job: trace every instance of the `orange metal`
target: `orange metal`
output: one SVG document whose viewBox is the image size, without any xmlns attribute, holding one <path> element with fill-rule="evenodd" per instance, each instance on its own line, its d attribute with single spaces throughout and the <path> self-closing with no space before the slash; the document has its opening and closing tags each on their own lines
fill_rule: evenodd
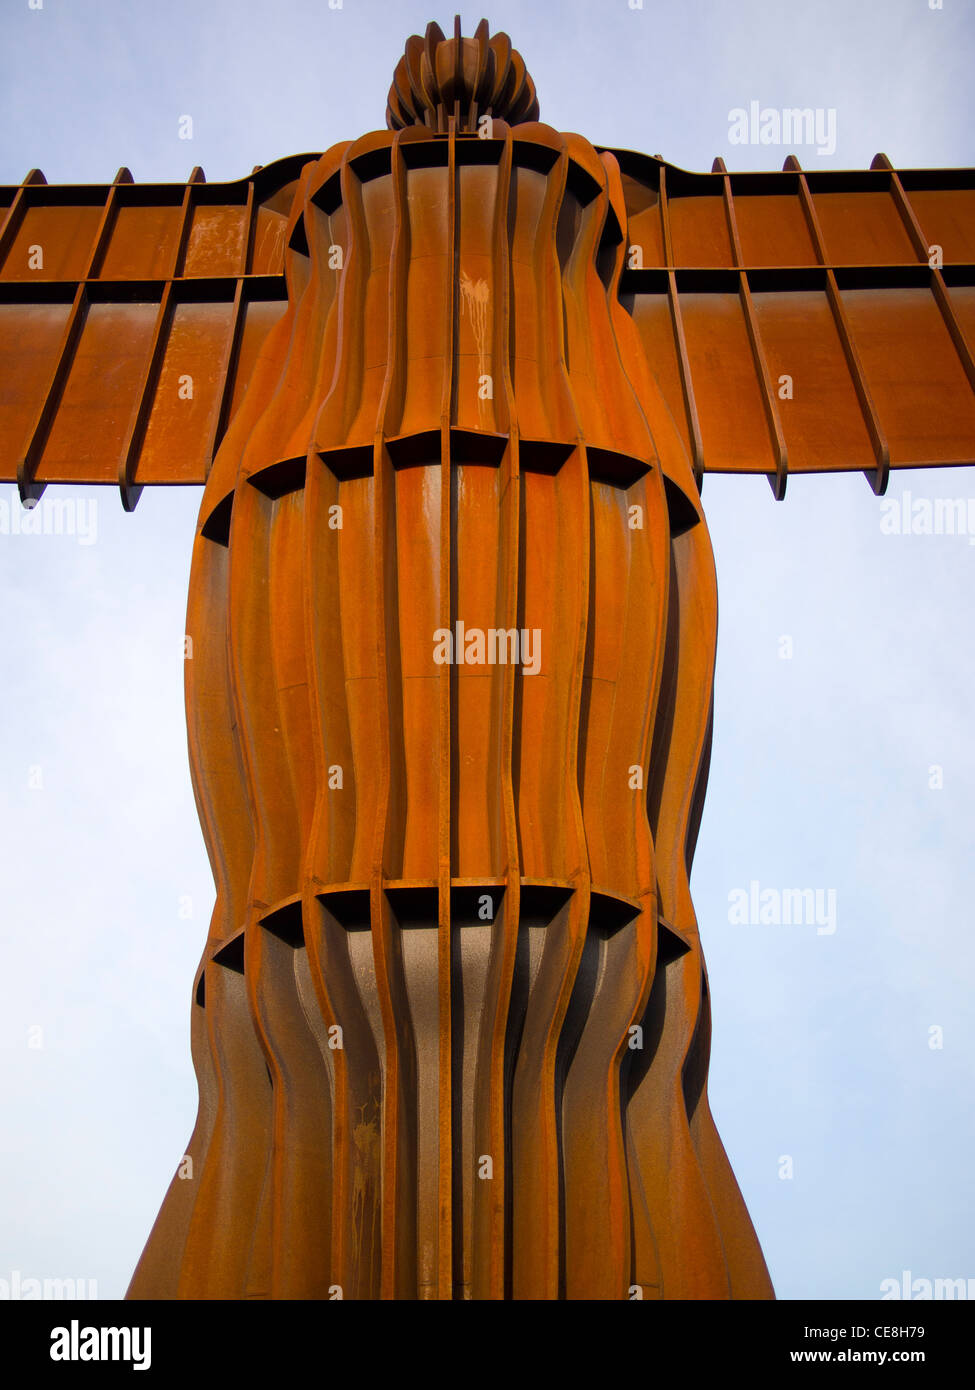
<svg viewBox="0 0 975 1390">
<path fill-rule="evenodd" d="M 174 1178 L 128 1293 L 133 1298 L 753 1298 L 773 1295 L 763 1257 L 708 1108 L 709 992 L 688 880 L 708 772 L 717 617 L 716 580 L 698 486 L 704 470 L 765 473 L 781 498 L 790 472 L 861 468 L 880 492 L 892 467 L 975 462 L 975 295 L 971 171 L 830 173 L 690 174 L 645 156 L 601 149 L 539 123 L 533 83 L 505 35 L 465 37 L 436 28 L 409 40 L 388 99 L 388 130 L 270 166 L 235 184 L 140 187 L 120 176 L 110 189 L 50 189 L 35 174 L 8 195 L 0 237 L 0 360 L 12 373 L 0 404 L 2 459 L 28 499 L 52 481 L 117 482 L 128 507 L 145 484 L 205 482 L 188 603 L 187 715 L 192 773 L 218 895 L 195 989 L 191 1037 L 201 1096 L 189 1178 Z M 804 387 L 783 398 L 784 373 Z"/>
</svg>

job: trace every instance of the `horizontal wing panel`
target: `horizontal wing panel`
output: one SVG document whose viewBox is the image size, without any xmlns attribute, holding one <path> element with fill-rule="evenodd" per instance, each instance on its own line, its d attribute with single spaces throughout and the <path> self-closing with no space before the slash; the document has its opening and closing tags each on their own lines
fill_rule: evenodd
<svg viewBox="0 0 975 1390">
<path fill-rule="evenodd" d="M 261 277 L 226 283 L 198 281 L 190 295 L 176 282 L 135 286 L 137 298 L 105 299 L 83 285 L 68 303 L 0 303 L 0 480 L 26 482 L 37 488 L 50 483 L 116 483 L 131 490 L 149 484 L 204 484 L 214 451 L 249 382 L 262 342 L 286 308 L 284 277 Z"/>
<path fill-rule="evenodd" d="M 694 174 L 641 155 L 616 151 L 626 196 L 628 256 L 621 292 L 699 476 L 707 471 L 766 473 L 781 496 L 789 472 L 864 470 L 881 491 L 890 468 L 975 462 L 975 171 L 895 171 L 880 155 L 869 172 L 803 172 L 792 158 L 780 173 Z M 47 186 L 35 176 L 0 196 L 0 479 L 18 480 L 24 493 L 50 482 L 118 482 L 128 500 L 145 484 L 200 483 L 244 390 L 265 335 L 285 310 L 284 253 L 288 214 L 300 169 L 312 156 L 294 156 L 232 184 L 206 185 L 196 170 L 187 185 L 134 185 L 124 171 L 110 187 Z"/>
<path fill-rule="evenodd" d="M 882 154 L 868 171 L 803 171 L 791 155 L 782 171 L 728 173 L 720 159 L 711 173 L 693 173 L 631 151 L 611 150 L 620 165 L 628 218 L 630 246 L 640 245 L 643 268 L 693 269 L 905 265 L 927 264 L 934 248 L 939 248 L 944 266 L 975 264 L 975 169 L 895 170 Z"/>
<path fill-rule="evenodd" d="M 0 283 L 75 282 L 85 279 L 142 280 L 283 273 L 284 232 L 296 183 L 304 165 L 318 157 L 317 153 L 291 156 L 258 168 L 246 179 L 208 185 L 199 169 L 194 170 L 186 184 L 135 184 L 128 170 L 121 170 L 114 183 L 105 185 L 48 185 L 37 171 L 32 171 L 23 185 L 0 187 Z"/>
<path fill-rule="evenodd" d="M 874 449 L 844 352 L 841 336 L 824 290 L 753 294 L 753 304 L 778 405 L 790 473 L 861 469 L 868 472 L 875 464 Z M 792 399 L 779 400 L 779 381 L 786 376 L 793 378 Z"/>
<path fill-rule="evenodd" d="M 646 357 L 700 472 L 764 473 L 781 481 L 790 473 L 864 470 L 882 490 L 887 469 L 975 464 L 975 375 L 970 344 L 975 344 L 975 286 L 936 284 L 934 271 L 920 272 L 930 283 L 884 286 L 828 280 L 822 271 L 819 285 L 794 290 L 789 279 L 770 289 L 767 277 L 744 274 L 711 286 L 690 272 L 629 274 L 622 299 L 638 326 Z"/>
<path fill-rule="evenodd" d="M 615 151 L 623 175 L 630 249 L 620 294 L 638 326 L 646 354 L 698 471 L 766 473 L 781 496 L 789 473 L 863 470 L 882 492 L 890 468 L 974 464 L 975 451 L 975 170 L 894 170 L 882 155 L 868 172 L 803 172 L 791 156 L 782 173 L 728 174 L 719 159 L 712 174 L 691 174 L 645 156 Z"/>
<path fill-rule="evenodd" d="M 234 183 L 207 185 L 197 169 L 186 185 L 136 185 L 124 169 L 111 186 L 49 186 L 34 173 L 20 187 L 0 189 L 0 481 L 19 481 L 26 496 L 53 482 L 119 483 L 128 506 L 144 484 L 203 484 L 218 442 L 245 390 L 263 340 L 286 307 L 284 260 L 288 218 L 300 171 L 314 154 L 284 159 Z"/>
</svg>

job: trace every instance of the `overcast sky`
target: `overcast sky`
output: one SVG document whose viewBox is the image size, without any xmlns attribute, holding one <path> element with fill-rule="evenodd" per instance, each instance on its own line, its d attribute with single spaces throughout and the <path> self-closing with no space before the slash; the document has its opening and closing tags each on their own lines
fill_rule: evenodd
<svg viewBox="0 0 975 1390">
<path fill-rule="evenodd" d="M 971 731 L 975 536 L 882 535 L 880 503 L 861 475 L 790 480 L 787 501 L 775 504 L 765 479 L 707 478 L 703 495 L 716 553 L 720 604 L 714 759 L 692 884 L 713 994 L 712 1109 L 782 1298 L 879 1298 L 884 1278 L 975 1278 L 970 1163 L 973 1141 L 972 927 L 975 742 Z M 5 716 L 0 725 L 0 867 L 4 906 L 0 956 L 0 1276 L 96 1279 L 101 1297 L 122 1296 L 194 1122 L 196 1097 L 189 1052 L 190 990 L 214 895 L 189 781 L 182 696 L 185 597 L 198 495 L 194 490 L 148 490 L 131 516 L 108 488 L 63 493 L 96 504 L 94 537 L 0 535 L 0 665 Z M 509 32 L 536 80 L 543 121 L 603 144 L 658 153 L 683 168 L 780 168 L 789 148 L 729 144 L 729 111 L 751 104 L 836 111 L 836 153 L 795 149 L 805 168 L 864 168 L 881 149 L 900 167 L 975 165 L 975 6 L 971 0 L 883 0 L 722 3 L 494 3 L 486 17 Z M 218 182 L 295 151 L 316 151 L 384 124 L 386 92 L 405 38 L 435 16 L 425 3 L 173 0 L 163 6 L 108 0 L 2 0 L 0 7 L 0 182 L 17 183 L 35 165 L 53 182 L 109 182 L 124 163 L 139 181 L 183 180 L 196 163 Z M 751 885 L 835 892 L 835 931 L 730 922 L 729 895 Z M 889 496 L 975 497 L 975 479 L 965 470 L 894 475 Z M 193 141 L 178 138 L 182 115 L 193 116 Z M 931 766 L 943 767 L 943 788 L 931 788 Z M 464 11 L 467 34 L 482 11 Z"/>
</svg>

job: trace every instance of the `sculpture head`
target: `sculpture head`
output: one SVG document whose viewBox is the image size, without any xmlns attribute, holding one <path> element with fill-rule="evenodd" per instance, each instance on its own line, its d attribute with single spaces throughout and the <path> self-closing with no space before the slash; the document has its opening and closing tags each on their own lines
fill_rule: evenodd
<svg viewBox="0 0 975 1390">
<path fill-rule="evenodd" d="M 539 110 L 535 88 L 524 61 L 504 32 L 490 36 L 488 22 L 482 18 L 472 39 L 461 36 L 460 17 L 455 17 L 453 37 L 448 40 L 437 23 L 429 23 L 424 38 L 414 34 L 407 41 L 404 55 L 398 63 L 388 98 L 386 124 L 393 131 L 412 125 L 424 125 L 439 133 L 447 133 L 449 118 L 454 115 L 458 133 L 476 133 L 478 119 L 486 114 L 513 125 L 538 120 Z"/>
</svg>

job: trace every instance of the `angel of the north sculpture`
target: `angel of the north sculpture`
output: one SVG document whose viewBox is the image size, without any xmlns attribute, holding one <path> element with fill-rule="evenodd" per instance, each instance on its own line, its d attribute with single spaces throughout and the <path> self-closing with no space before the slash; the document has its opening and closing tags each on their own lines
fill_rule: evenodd
<svg viewBox="0 0 975 1390">
<path fill-rule="evenodd" d="M 700 492 L 704 472 L 765 474 L 781 499 L 790 473 L 862 470 L 880 494 L 892 468 L 975 463 L 975 170 L 898 170 L 878 155 L 869 171 L 806 173 L 791 156 L 781 173 L 688 173 L 652 156 L 601 148 L 541 123 L 533 82 L 508 38 L 481 23 L 472 39 L 431 27 L 408 41 L 389 92 L 385 130 L 271 164 L 232 184 L 137 185 L 123 169 L 111 186 L 48 186 L 38 173 L 3 191 L 0 237 L 0 466 L 28 507 L 50 483 L 117 483 L 127 510 L 149 485 L 203 486 L 187 608 L 186 717 L 194 788 L 217 891 L 194 989 L 191 1028 L 200 1110 L 187 1150 L 193 1178 L 174 1177 L 128 1291 L 131 1298 L 671 1299 L 772 1297 L 764 1258 L 708 1109 L 709 989 L 688 881 L 709 766 L 716 631 L 716 576 Z"/>
</svg>

